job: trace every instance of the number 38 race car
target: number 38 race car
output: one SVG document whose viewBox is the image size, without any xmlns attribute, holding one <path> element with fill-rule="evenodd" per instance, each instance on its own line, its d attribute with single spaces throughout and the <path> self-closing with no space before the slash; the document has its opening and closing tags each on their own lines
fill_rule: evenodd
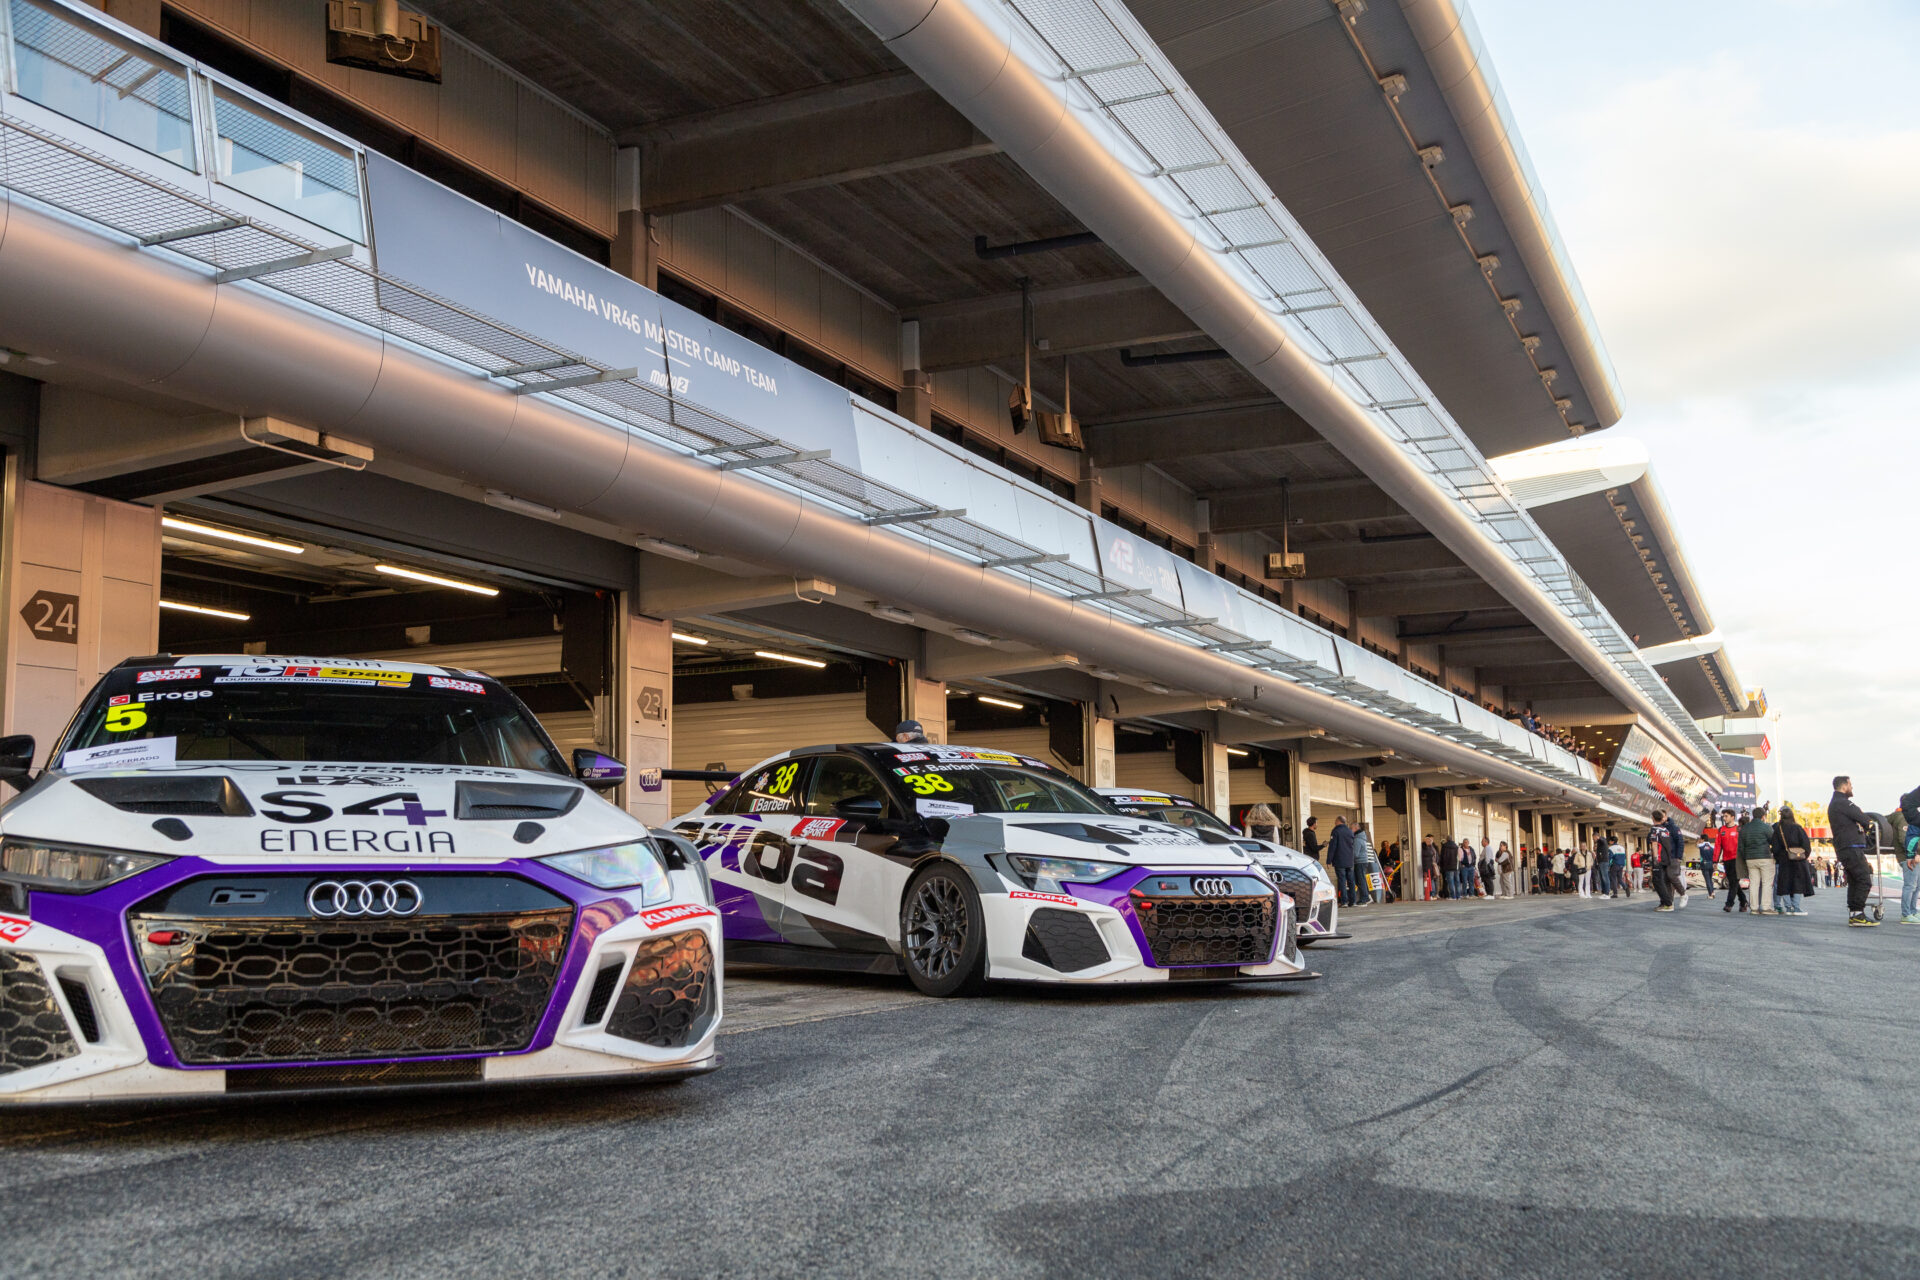
<svg viewBox="0 0 1920 1280">
<path fill-rule="evenodd" d="M 1295 942 L 1291 903 L 1231 839 L 1123 816 L 1098 795 L 1034 757 L 954 746 L 892 743 L 812 747 L 765 760 L 677 822 L 676 829 L 700 846 L 721 912 L 730 959 L 905 973 L 923 993 L 946 996 L 976 989 L 987 979 L 1093 983 L 1278 980 L 1306 977 Z"/>
<path fill-rule="evenodd" d="M 161 656 L 122 663 L 91 692 L 37 778 L 31 739 L 0 739 L 0 774 L 25 791 L 0 811 L 0 1103 L 431 1083 L 686 1074 L 712 1068 L 720 1010 L 719 923 L 698 857 L 678 838 L 658 835 L 591 792 L 620 782 L 621 766 L 587 750 L 569 767 L 518 698 L 486 677 L 437 667 L 347 660 Z"/>
</svg>

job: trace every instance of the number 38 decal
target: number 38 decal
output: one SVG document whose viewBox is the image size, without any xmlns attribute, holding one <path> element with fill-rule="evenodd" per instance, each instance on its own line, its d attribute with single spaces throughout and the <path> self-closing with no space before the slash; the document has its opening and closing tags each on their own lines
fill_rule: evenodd
<svg viewBox="0 0 1920 1280">
<path fill-rule="evenodd" d="M 918 796 L 929 796 L 941 792 L 952 792 L 953 784 L 946 778 L 936 773 L 917 774 L 913 772 L 901 775 L 901 781 L 910 787 Z"/>
</svg>

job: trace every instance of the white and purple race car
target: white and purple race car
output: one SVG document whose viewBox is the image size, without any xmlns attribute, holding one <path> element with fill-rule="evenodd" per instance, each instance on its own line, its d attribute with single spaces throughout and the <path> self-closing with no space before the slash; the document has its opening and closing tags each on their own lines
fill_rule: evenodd
<svg viewBox="0 0 1920 1280">
<path fill-rule="evenodd" d="M 1226 822 L 1188 797 L 1166 792 L 1123 788 L 1098 788 L 1098 792 L 1123 813 L 1190 829 L 1205 829 L 1235 840 L 1248 851 L 1280 888 L 1294 900 L 1298 934 L 1301 945 L 1349 936 L 1339 932 L 1337 891 L 1321 863 L 1290 847 L 1241 835 Z"/>
<path fill-rule="evenodd" d="M 37 776 L 31 738 L 0 739 L 0 774 L 23 792 L 0 810 L 0 1103 L 507 1081 L 684 1075 L 714 1068 L 720 1001 L 720 928 L 702 866 L 689 844 L 645 825 L 593 793 L 621 781 L 621 765 L 592 751 L 576 752 L 571 768 L 514 694 L 477 673 L 423 665 L 335 659 L 163 655 L 124 663 L 98 682 Z"/>
<path fill-rule="evenodd" d="M 1125 816 L 1089 789 L 1035 757 L 960 746 L 881 743 L 809 747 L 756 764 L 674 825 L 701 849 L 722 915 L 729 959 L 905 974 L 930 995 L 964 994 L 991 980 L 1069 983 L 1223 982 L 1312 978 L 1298 959 L 1291 902 L 1233 840 Z"/>
</svg>

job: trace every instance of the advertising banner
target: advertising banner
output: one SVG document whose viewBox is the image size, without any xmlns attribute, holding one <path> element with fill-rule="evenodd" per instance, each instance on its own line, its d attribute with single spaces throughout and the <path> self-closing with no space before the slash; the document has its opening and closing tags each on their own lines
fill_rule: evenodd
<svg viewBox="0 0 1920 1280">
<path fill-rule="evenodd" d="M 1098 533 L 1102 576 L 1124 588 L 1144 589 L 1155 599 L 1176 608 L 1184 608 L 1180 570 L 1182 559 L 1166 549 L 1145 540 L 1102 518 L 1097 518 L 1095 524 Z"/>
<path fill-rule="evenodd" d="M 1755 760 L 1748 756 L 1722 753 L 1722 763 L 1732 776 L 1728 784 L 1713 796 L 1711 804 L 1714 809 L 1729 809 L 1735 811 L 1753 808 L 1759 801 Z"/>
<path fill-rule="evenodd" d="M 1682 820 L 1699 817 L 1705 809 L 1709 787 L 1697 774 L 1638 727 L 1629 728 L 1619 752 L 1604 779 L 1605 783 L 1633 793 L 1656 807 L 1677 810 L 1675 816 Z"/>
<path fill-rule="evenodd" d="M 609 368 L 637 368 L 639 380 L 691 407 L 707 410 L 801 449 L 829 449 L 835 461 L 858 470 L 859 460 L 850 395 L 846 390 L 700 315 L 377 153 L 367 154 L 367 180 L 377 268 L 461 307 Z M 393 287 L 380 290 L 381 307 L 457 337 L 443 312 Z"/>
</svg>

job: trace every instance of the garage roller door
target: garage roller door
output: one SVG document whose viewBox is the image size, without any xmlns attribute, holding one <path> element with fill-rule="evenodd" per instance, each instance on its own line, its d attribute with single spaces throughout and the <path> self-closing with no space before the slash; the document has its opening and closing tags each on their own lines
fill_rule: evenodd
<svg viewBox="0 0 1920 1280">
<path fill-rule="evenodd" d="M 1077 778 L 1081 771 L 1055 755 L 1051 750 L 1048 729 L 1042 725 L 1008 729 L 969 731 L 957 736 L 950 734 L 955 745 L 1002 751 L 1029 756 L 1042 760 Z"/>
<path fill-rule="evenodd" d="M 866 694 L 858 692 L 805 697 L 683 704 L 673 707 L 672 730 L 674 768 L 699 769 L 718 764 L 737 772 L 781 751 L 821 744 L 886 741 L 886 737 L 866 719 Z M 671 811 L 678 816 L 701 802 L 708 792 L 706 783 L 674 782 Z"/>
<path fill-rule="evenodd" d="M 1199 800 L 1200 788 L 1176 768 L 1174 751 L 1170 748 L 1162 751 L 1115 753 L 1116 785 L 1122 788 L 1160 791 Z"/>
<path fill-rule="evenodd" d="M 431 644 L 404 649 L 344 655 L 359 658 L 407 662 L 473 670 L 498 679 L 555 673 L 561 671 L 561 636 L 556 634 L 463 644 Z M 570 764 L 573 750 L 596 747 L 594 716 L 590 710 L 541 713 L 537 718 Z"/>
</svg>

